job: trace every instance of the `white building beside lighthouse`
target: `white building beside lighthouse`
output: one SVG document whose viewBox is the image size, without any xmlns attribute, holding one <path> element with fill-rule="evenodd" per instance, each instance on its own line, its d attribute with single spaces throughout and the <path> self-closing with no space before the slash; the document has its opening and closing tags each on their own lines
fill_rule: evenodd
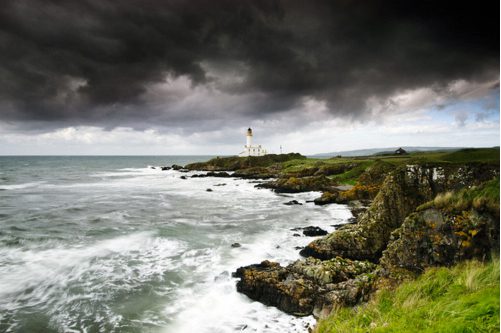
<svg viewBox="0 0 501 333">
<path fill-rule="evenodd" d="M 265 149 L 260 145 L 253 145 L 252 142 L 252 136 L 253 138 L 252 129 L 248 128 L 246 136 L 246 144 L 244 147 L 244 151 L 242 151 L 239 155 L 239 157 L 256 156 L 263 156 L 267 154 L 266 149 Z"/>
</svg>

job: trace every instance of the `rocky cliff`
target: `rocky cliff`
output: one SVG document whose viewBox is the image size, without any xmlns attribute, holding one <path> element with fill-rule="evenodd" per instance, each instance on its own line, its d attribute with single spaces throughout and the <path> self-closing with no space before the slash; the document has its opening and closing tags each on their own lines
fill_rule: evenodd
<svg viewBox="0 0 501 333">
<path fill-rule="evenodd" d="M 497 194 L 497 199 L 490 201 L 484 199 L 486 181 L 499 176 L 499 165 L 474 163 L 458 165 L 442 164 L 416 164 L 401 166 L 387 174 L 378 193 L 367 211 L 361 214 L 357 224 L 349 225 L 309 244 L 301 253 L 308 259 L 299 260 L 286 267 L 268 261 L 238 269 L 234 275 L 240 278 L 237 289 L 251 298 L 296 315 L 314 314 L 318 317 L 329 313 L 333 306 L 352 305 L 366 299 L 371 292 L 387 280 L 398 280 L 403 270 L 412 274 L 421 271 L 427 266 L 452 264 L 463 259 L 488 257 L 493 249 L 499 249 L 499 178 L 489 182 L 488 190 Z M 445 199 L 438 193 L 448 193 Z"/>
<path fill-rule="evenodd" d="M 499 175 L 499 166 L 485 164 L 443 165 L 408 165 L 400 167 L 389 174 L 385 179 L 378 194 L 367 211 L 361 215 L 357 224 L 346 227 L 321 239 L 314 241 L 302 250 L 301 254 L 306 257 L 310 256 L 321 259 L 327 259 L 339 256 L 352 259 L 378 261 L 390 238 L 391 233 L 403 223 L 404 219 L 420 205 L 431 200 L 439 193 L 480 184 Z"/>
</svg>

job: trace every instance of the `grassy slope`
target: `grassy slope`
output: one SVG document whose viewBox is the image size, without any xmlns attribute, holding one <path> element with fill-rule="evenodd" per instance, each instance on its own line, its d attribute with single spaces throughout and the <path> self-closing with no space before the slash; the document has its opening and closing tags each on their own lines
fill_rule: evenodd
<svg viewBox="0 0 501 333">
<path fill-rule="evenodd" d="M 297 172 L 303 169 L 318 167 L 324 165 L 328 165 L 357 162 L 360 165 L 353 169 L 339 175 L 329 176 L 337 181 L 342 184 L 349 184 L 354 185 L 359 177 L 367 167 L 371 166 L 374 162 L 379 159 L 395 165 L 399 165 L 409 163 L 411 164 L 416 162 L 423 163 L 427 162 L 432 163 L 445 163 L 450 164 L 471 163 L 473 162 L 499 164 L 500 159 L 500 149 L 497 147 L 493 148 L 464 149 L 454 152 L 417 152 L 401 156 L 378 156 L 356 157 L 346 157 L 325 159 L 309 158 L 305 159 L 291 160 L 283 163 L 284 168 L 282 172 Z"/>
<path fill-rule="evenodd" d="M 500 278 L 499 265 L 499 258 L 494 261 L 486 264 L 475 261 L 466 262 L 452 268 L 438 268 L 430 269 L 417 279 L 400 285 L 395 291 L 381 291 L 370 303 L 354 308 L 343 308 L 334 310 L 330 317 L 320 321 L 316 329 L 317 333 L 352 332 L 499 332 L 500 316 L 499 297 L 500 291 L 499 282 Z"/>
<path fill-rule="evenodd" d="M 455 211 L 467 210 L 471 208 L 481 211 L 486 210 L 494 214 L 499 214 L 500 204 L 500 178 L 495 178 L 481 185 L 470 188 L 466 188 L 456 192 L 449 192 L 438 194 L 434 200 L 424 204 L 417 208 L 417 210 L 423 210 L 431 207 L 444 208 L 450 211 L 457 210 Z"/>
</svg>

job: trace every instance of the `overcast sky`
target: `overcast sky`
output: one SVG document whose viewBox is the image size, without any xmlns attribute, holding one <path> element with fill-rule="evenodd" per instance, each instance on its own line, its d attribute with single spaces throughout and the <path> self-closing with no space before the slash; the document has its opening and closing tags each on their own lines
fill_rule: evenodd
<svg viewBox="0 0 501 333">
<path fill-rule="evenodd" d="M 499 2 L 490 0 L 470 2 L 456 1 L 340 0 L 336 1 L 152 0 L 3 0 L 0 12 L 0 154 L 237 154 L 242 150 L 247 126 L 254 129 L 254 142 L 263 144 L 270 152 L 278 152 L 280 147 L 305 154 L 367 148 L 409 146 L 499 146 Z"/>
</svg>

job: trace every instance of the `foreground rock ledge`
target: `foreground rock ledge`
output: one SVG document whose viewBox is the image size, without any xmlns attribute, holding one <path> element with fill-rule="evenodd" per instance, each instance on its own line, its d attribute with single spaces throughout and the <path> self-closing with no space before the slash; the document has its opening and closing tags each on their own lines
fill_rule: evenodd
<svg viewBox="0 0 501 333">
<path fill-rule="evenodd" d="M 252 265 L 238 268 L 232 276 L 240 278 L 237 284 L 237 290 L 252 299 L 270 306 L 274 306 L 287 313 L 299 316 L 313 315 L 320 317 L 330 312 L 334 305 L 352 305 L 366 299 L 371 289 L 372 276 L 371 272 L 377 267 L 373 263 L 362 261 L 354 261 L 338 257 L 333 259 L 324 261 L 313 258 L 309 258 L 305 260 L 299 260 L 285 267 L 275 262 L 266 261 Z"/>
</svg>

